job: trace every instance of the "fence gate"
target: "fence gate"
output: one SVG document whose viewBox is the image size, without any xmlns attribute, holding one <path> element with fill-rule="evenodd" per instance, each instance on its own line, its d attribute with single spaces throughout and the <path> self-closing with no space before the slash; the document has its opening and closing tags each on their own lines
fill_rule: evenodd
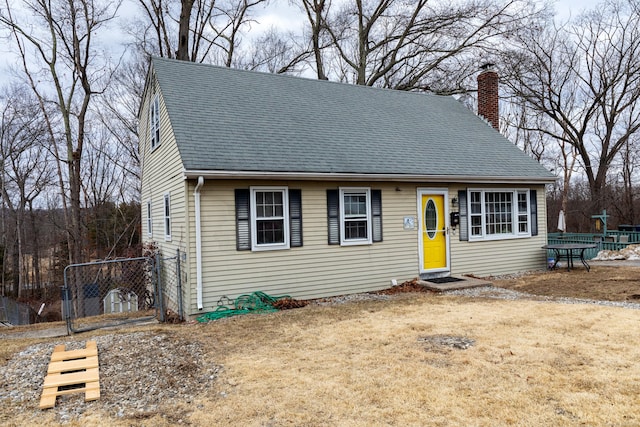
<svg viewBox="0 0 640 427">
<path fill-rule="evenodd" d="M 182 285 L 184 273 L 181 268 L 181 257 L 186 254 L 178 250 L 175 256 L 169 257 L 157 256 L 157 288 L 158 292 L 157 299 L 161 308 L 160 317 L 160 321 L 180 321 L 184 319 L 183 308 L 183 300 Z"/>
<path fill-rule="evenodd" d="M 66 320 L 68 333 L 86 331 L 131 322 L 149 320 L 157 316 L 160 321 L 165 321 L 166 312 L 162 281 L 178 286 L 181 281 L 171 276 L 180 277 L 179 254 L 174 258 L 144 257 L 112 260 L 70 265 L 64 269 L 64 286 L 62 290 L 62 317 Z M 180 296 L 179 306 L 181 307 L 181 291 L 172 291 L 168 288 L 165 293 Z M 181 308 L 177 311 L 181 319 L 182 313 Z"/>
</svg>

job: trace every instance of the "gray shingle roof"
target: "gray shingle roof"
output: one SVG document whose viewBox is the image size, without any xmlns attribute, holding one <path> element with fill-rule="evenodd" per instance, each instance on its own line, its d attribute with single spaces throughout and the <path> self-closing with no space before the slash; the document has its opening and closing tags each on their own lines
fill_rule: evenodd
<svg viewBox="0 0 640 427">
<path fill-rule="evenodd" d="M 514 178 L 549 181 L 552 175 L 452 97 L 388 90 L 287 76 L 247 71 L 159 58 L 152 58 L 152 70 L 155 74 L 167 108 L 185 170 L 190 171 L 251 171 L 293 173 L 321 173 L 388 174 L 427 176 Z"/>
</svg>

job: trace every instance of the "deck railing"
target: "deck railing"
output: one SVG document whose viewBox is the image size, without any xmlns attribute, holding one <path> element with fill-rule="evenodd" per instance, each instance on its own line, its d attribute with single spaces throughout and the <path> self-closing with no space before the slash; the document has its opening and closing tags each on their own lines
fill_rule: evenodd
<svg viewBox="0 0 640 427">
<path fill-rule="evenodd" d="M 586 259 L 591 259 L 595 257 L 600 250 L 608 250 L 617 251 L 626 247 L 631 244 L 640 244 L 640 232 L 634 232 L 613 230 L 607 232 L 606 236 L 601 233 L 549 233 L 547 238 L 548 244 L 577 243 L 593 243 L 597 245 L 597 248 L 586 249 L 584 255 Z M 550 250 L 547 257 L 553 257 L 554 253 Z M 626 238 L 620 239 L 620 236 L 627 236 Z M 629 240 L 626 242 L 623 240 Z"/>
</svg>

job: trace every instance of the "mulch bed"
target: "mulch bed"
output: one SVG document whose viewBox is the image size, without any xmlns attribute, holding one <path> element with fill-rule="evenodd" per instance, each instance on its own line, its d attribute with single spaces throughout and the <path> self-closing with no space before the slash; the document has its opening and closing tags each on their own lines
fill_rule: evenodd
<svg viewBox="0 0 640 427">
<path fill-rule="evenodd" d="M 413 279 L 402 283 L 383 290 L 377 291 L 372 293 L 376 294 L 387 295 L 392 295 L 402 293 L 421 292 L 432 293 L 433 291 L 429 290 L 424 286 L 418 283 L 418 277 Z"/>
</svg>

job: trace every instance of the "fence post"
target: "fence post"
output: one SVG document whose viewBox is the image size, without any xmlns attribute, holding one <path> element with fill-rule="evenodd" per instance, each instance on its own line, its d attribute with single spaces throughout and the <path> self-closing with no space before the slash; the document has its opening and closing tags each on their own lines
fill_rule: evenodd
<svg viewBox="0 0 640 427">
<path fill-rule="evenodd" d="M 72 293 L 70 287 L 69 289 L 67 271 L 69 267 L 67 265 L 63 271 L 63 287 L 61 288 L 62 296 L 62 304 L 64 309 L 64 313 L 65 321 L 67 329 L 67 335 L 71 335 L 72 331 L 71 318 L 71 301 Z"/>
<path fill-rule="evenodd" d="M 180 320 L 184 320 L 183 313 L 183 309 L 182 305 L 183 305 L 182 295 L 181 264 L 180 254 L 180 250 L 178 247 L 177 251 L 176 262 L 177 288 L 177 292 L 178 306 L 179 316 Z"/>
<path fill-rule="evenodd" d="M 156 297 L 157 305 L 160 315 L 160 321 L 165 323 L 165 316 L 163 296 L 162 287 L 162 269 L 161 265 L 162 261 L 162 256 L 156 255 L 157 285 L 157 293 Z"/>
</svg>

